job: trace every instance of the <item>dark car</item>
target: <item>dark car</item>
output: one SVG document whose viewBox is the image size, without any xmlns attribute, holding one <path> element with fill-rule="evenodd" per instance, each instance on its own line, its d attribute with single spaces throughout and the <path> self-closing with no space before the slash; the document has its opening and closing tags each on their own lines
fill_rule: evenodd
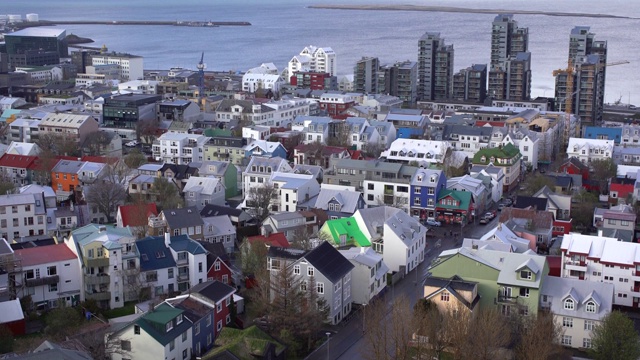
<svg viewBox="0 0 640 360">
<path fill-rule="evenodd" d="M 485 225 L 489 223 L 490 221 L 491 220 L 486 217 L 484 217 L 479 220 L 479 224 L 483 224 Z"/>
</svg>

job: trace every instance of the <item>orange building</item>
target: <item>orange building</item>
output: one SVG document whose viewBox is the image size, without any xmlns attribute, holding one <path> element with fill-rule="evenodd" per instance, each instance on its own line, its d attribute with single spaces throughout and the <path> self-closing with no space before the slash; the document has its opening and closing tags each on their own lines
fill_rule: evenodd
<svg viewBox="0 0 640 360">
<path fill-rule="evenodd" d="M 97 163 L 85 161 L 61 160 L 51 169 L 51 177 L 52 187 L 56 194 L 59 200 L 64 200 L 70 196 L 82 186 L 91 183 L 100 178 L 105 169 L 106 165 L 101 163 Z"/>
</svg>

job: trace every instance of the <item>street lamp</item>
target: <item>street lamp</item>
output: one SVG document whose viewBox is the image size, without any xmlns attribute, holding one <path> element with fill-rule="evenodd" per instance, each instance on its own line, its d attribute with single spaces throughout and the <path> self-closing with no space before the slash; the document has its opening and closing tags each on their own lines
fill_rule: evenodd
<svg viewBox="0 0 640 360">
<path fill-rule="evenodd" d="M 330 332 L 326 332 L 327 340 L 327 360 L 331 359 L 330 358 L 330 347 L 329 349 L 330 341 L 330 337 L 331 333 Z"/>
</svg>

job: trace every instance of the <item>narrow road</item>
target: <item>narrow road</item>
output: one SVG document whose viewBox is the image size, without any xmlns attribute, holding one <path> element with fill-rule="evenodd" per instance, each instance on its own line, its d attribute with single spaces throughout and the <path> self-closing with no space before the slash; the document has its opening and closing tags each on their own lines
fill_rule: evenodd
<svg viewBox="0 0 640 360">
<path fill-rule="evenodd" d="M 390 306 L 395 296 L 405 295 L 410 301 L 412 307 L 422 295 L 422 284 L 427 275 L 427 270 L 433 259 L 439 255 L 441 251 L 459 247 L 461 243 L 461 239 L 465 237 L 479 238 L 496 225 L 497 221 L 497 216 L 489 224 L 483 225 L 476 223 L 470 224 L 462 229 L 462 234 L 455 237 L 450 235 L 451 232 L 460 234 L 460 226 L 448 225 L 438 228 L 433 228 L 429 230 L 433 236 L 428 238 L 428 246 L 425 252 L 425 260 L 418 266 L 417 270 L 413 270 L 395 285 L 387 289 L 384 298 Z M 327 341 L 305 359 L 312 360 L 337 359 L 346 360 L 361 359 L 364 345 L 363 330 L 365 324 L 363 324 L 362 311 L 356 310 L 350 320 L 327 329 L 332 333 L 327 347 Z M 436 247 L 437 239 L 441 239 L 440 247 Z"/>
</svg>

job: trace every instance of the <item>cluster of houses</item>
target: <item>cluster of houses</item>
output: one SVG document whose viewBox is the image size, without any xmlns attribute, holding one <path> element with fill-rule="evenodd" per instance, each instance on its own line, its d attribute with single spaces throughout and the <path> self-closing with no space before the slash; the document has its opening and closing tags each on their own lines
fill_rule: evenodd
<svg viewBox="0 0 640 360">
<path fill-rule="evenodd" d="M 440 307 L 461 306 L 472 312 L 480 307 L 496 307 L 504 314 L 531 315 L 550 310 L 563 330 L 562 345 L 579 348 L 591 348 L 591 330 L 615 306 L 640 307 L 640 257 L 637 246 L 636 215 L 631 205 L 640 199 L 640 145 L 637 125 L 586 127 L 579 138 L 579 118 L 549 110 L 546 102 L 537 100 L 473 106 L 433 102 L 416 109 L 400 108 L 404 101 L 398 96 L 352 92 L 348 82 L 335 80 L 335 53 L 329 48 L 307 47 L 288 63 L 288 84 L 273 64 L 263 64 L 240 76 L 226 73 L 206 78 L 185 69 L 143 72 L 141 58 L 117 53 L 141 74 L 129 79 L 114 62 L 85 67 L 74 84 L 59 81 L 41 82 L 29 71 L 33 83 L 14 87 L 26 96 L 1 98 L 4 145 L 0 146 L 0 178 L 16 190 L 0 197 L 0 321 L 17 334 L 26 333 L 24 312 L 76 305 L 88 300 L 111 310 L 137 301 L 137 314 L 115 325 L 109 338 L 120 350 L 111 359 L 176 358 L 237 351 L 237 338 L 247 337 L 268 345 L 260 358 L 283 358 L 284 345 L 253 327 L 243 331 L 227 328 L 245 302 L 237 290 L 249 283 L 232 258 L 256 245 L 268 247 L 265 271 L 274 274 L 288 268 L 306 291 L 314 291 L 328 304 L 327 324 L 339 324 L 357 306 L 367 304 L 383 294 L 390 275 L 406 275 L 425 261 L 425 251 L 435 245 L 426 224 L 429 219 L 458 230 L 472 225 L 510 193 L 518 189 L 527 174 L 547 167 L 562 150 L 568 155 L 557 171 L 545 174 L 552 182 L 531 196 L 519 196 L 498 215 L 498 222 L 479 239 L 463 238 L 460 248 L 443 251 L 431 266 L 422 295 Z M 599 236 L 573 233 L 572 198 L 579 190 L 601 191 L 602 184 L 593 180 L 589 164 L 596 159 L 612 159 L 618 166 L 618 176 L 608 182 L 607 206 L 594 209 L 593 224 Z M 87 199 L 105 183 L 120 185 L 129 197 L 106 210 Z M 47 154 L 35 144 L 46 134 L 64 135 L 81 155 Z M 165 195 L 156 187 L 161 178 L 178 193 L 183 206 L 159 209 Z M 121 158 L 136 146 L 148 162 L 130 169 Z M 253 194 L 268 185 L 274 188 L 264 215 Z M 29 310 L 21 308 L 20 299 L 30 296 Z M 553 253 L 554 245 L 560 255 L 546 257 L 539 253 Z M 564 134 L 569 134 L 568 147 L 562 149 Z"/>
</svg>

